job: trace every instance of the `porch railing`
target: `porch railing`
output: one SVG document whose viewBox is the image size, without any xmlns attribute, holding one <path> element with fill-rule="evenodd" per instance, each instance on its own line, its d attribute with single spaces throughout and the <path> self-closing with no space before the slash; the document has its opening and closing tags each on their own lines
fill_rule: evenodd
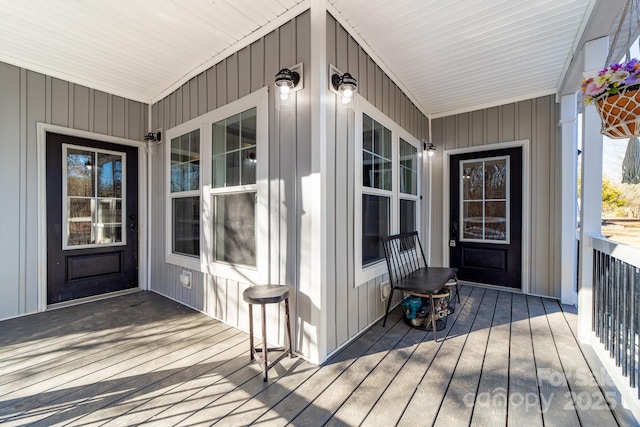
<svg viewBox="0 0 640 427">
<path fill-rule="evenodd" d="M 591 318 L 592 344 L 604 365 L 608 367 L 609 374 L 619 385 L 623 382 L 629 393 L 622 393 L 628 396 L 633 395 L 640 400 L 639 376 L 640 314 L 640 249 L 613 242 L 601 236 L 588 236 L 593 250 L 593 276 L 591 294 Z M 608 361 L 602 359 L 608 357 Z"/>
</svg>

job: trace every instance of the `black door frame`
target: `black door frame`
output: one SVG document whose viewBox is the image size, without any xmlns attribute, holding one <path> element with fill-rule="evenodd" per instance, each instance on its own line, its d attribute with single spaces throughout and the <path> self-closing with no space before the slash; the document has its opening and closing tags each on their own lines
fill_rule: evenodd
<svg viewBox="0 0 640 427">
<path fill-rule="evenodd" d="M 138 226 L 139 234 L 138 257 L 138 288 L 106 295 L 86 298 L 58 304 L 59 305 L 69 305 L 81 303 L 85 301 L 103 298 L 114 295 L 148 289 L 149 265 L 148 253 L 149 244 L 148 221 L 148 205 L 150 197 L 148 189 L 148 182 L 147 153 L 144 149 L 145 143 L 141 141 L 106 135 L 38 122 L 37 127 L 37 184 L 38 210 L 37 214 L 38 264 L 37 278 L 38 282 L 38 304 L 37 311 L 44 311 L 48 308 L 47 299 L 47 237 L 46 194 L 46 149 L 47 133 L 53 133 L 135 147 L 138 149 Z"/>
<path fill-rule="evenodd" d="M 449 199 L 450 189 L 450 182 L 451 156 L 461 154 L 487 151 L 518 147 L 522 147 L 522 236 L 521 269 L 522 275 L 520 291 L 528 295 L 530 288 L 530 282 L 531 226 L 530 210 L 531 204 L 531 183 L 530 160 L 530 140 L 518 140 L 515 141 L 453 149 L 443 151 L 443 170 L 442 174 L 443 190 L 442 205 L 443 230 L 450 230 L 450 203 Z M 450 266 L 448 233 L 442 237 L 443 265 Z M 495 287 L 508 291 L 508 287 Z"/>
</svg>

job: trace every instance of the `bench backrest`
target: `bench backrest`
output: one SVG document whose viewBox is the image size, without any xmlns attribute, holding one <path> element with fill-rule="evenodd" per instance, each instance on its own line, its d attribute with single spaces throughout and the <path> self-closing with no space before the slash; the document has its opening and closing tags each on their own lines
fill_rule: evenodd
<svg viewBox="0 0 640 427">
<path fill-rule="evenodd" d="M 420 268 L 428 267 L 419 237 L 417 231 L 382 237 L 383 245 L 388 269 L 391 282 L 394 284 Z"/>
</svg>

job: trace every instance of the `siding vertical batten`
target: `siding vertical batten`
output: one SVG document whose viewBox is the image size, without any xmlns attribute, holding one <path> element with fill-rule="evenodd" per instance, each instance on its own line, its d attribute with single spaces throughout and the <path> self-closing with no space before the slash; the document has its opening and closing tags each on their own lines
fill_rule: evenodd
<svg viewBox="0 0 640 427">
<path fill-rule="evenodd" d="M 37 177 L 39 168 L 38 162 L 29 159 L 37 159 L 37 144 L 32 142 L 37 140 L 37 126 L 28 126 L 28 123 L 44 122 L 46 120 L 47 102 L 46 77 L 41 74 L 28 71 L 25 88 L 27 114 L 22 126 L 26 129 L 25 134 L 26 154 L 25 171 L 26 179 L 25 188 L 26 193 L 25 218 L 26 238 L 24 248 L 26 262 L 25 285 L 25 300 L 22 308 L 24 313 L 31 313 L 39 310 L 39 288 L 30 284 L 39 282 L 40 254 L 37 250 L 39 241 L 38 230 L 32 228 L 32 224 L 37 224 L 39 219 L 38 210 L 32 207 L 37 207 L 39 203 L 38 194 L 38 181 Z M 27 251 L 31 251 L 36 256 L 27 256 Z"/>
<path fill-rule="evenodd" d="M 358 327 L 358 310 L 348 308 L 358 306 L 357 291 L 352 285 L 355 275 L 355 253 L 354 242 L 355 240 L 353 231 L 355 226 L 354 207 L 353 201 L 355 196 L 355 172 L 353 166 L 356 160 L 355 151 L 355 133 L 348 130 L 354 128 L 353 115 L 347 117 L 347 124 L 345 130 L 342 132 L 345 136 L 347 155 L 346 168 L 347 172 L 346 191 L 346 198 L 344 202 L 346 206 L 347 212 L 345 240 L 343 244 L 346 245 L 347 257 L 347 268 L 345 280 L 341 281 L 341 288 L 346 288 L 345 292 L 347 296 L 346 300 L 348 304 L 341 304 L 342 312 L 347 311 L 346 315 L 348 323 L 347 332 L 347 338 L 338 342 L 338 344 L 343 344 L 356 336 L 360 330 Z M 360 47 L 353 37 L 349 36 L 348 51 L 348 63 L 347 68 L 358 72 Z"/>
<path fill-rule="evenodd" d="M 19 105 L 20 111 L 20 132 L 19 147 L 20 151 L 19 164 L 19 179 L 23 184 L 23 188 L 19 196 L 19 233 L 20 239 L 18 247 L 19 259 L 19 311 L 26 312 L 26 263 L 27 258 L 26 241 L 28 229 L 26 223 L 27 208 L 26 201 L 27 192 L 25 187 L 27 182 L 27 133 L 26 126 L 22 125 L 27 121 L 27 70 L 20 68 L 20 101 Z"/>
</svg>

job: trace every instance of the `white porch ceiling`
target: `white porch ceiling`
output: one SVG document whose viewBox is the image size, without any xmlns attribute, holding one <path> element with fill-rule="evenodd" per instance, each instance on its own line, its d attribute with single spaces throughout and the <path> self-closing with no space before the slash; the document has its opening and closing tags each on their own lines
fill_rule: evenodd
<svg viewBox="0 0 640 427">
<path fill-rule="evenodd" d="M 439 116 L 557 92 L 596 0 L 328 0 L 330 10 L 381 63 L 425 113 Z M 298 14 L 310 5 L 308 0 L 0 0 L 0 61 L 16 65 L 105 91 L 149 103 L 170 90 L 210 62 Z"/>
</svg>

